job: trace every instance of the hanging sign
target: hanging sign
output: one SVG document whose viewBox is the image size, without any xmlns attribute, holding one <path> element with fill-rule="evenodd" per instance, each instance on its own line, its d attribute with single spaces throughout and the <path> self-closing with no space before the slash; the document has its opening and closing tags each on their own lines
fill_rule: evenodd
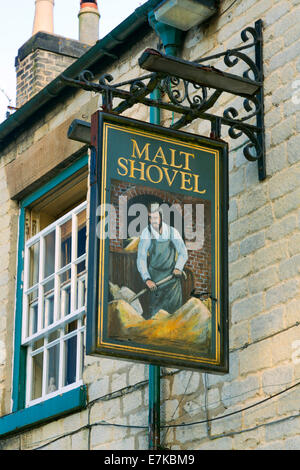
<svg viewBox="0 0 300 470">
<path fill-rule="evenodd" d="M 203 137 L 97 111 L 92 117 L 91 136 L 93 146 L 90 170 L 90 205 L 88 265 L 87 324 L 87 354 L 119 358 L 164 366 L 224 373 L 228 371 L 228 304 L 227 243 L 228 175 L 228 150 L 225 142 Z"/>
</svg>

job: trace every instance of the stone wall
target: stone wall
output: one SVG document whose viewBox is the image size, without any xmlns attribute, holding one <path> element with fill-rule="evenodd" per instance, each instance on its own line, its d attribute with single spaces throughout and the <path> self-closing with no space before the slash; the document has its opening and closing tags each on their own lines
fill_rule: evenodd
<svg viewBox="0 0 300 470">
<path fill-rule="evenodd" d="M 267 179 L 260 183 L 257 174 L 257 164 L 246 161 L 241 148 L 244 138 L 231 142 L 224 130 L 222 137 L 230 142 L 230 173 L 229 177 L 230 197 L 229 220 L 230 371 L 222 376 L 170 369 L 162 369 L 161 394 L 161 422 L 171 424 L 194 423 L 216 418 L 223 418 L 188 426 L 162 428 L 162 445 L 172 449 L 300 449 L 299 386 L 249 409 L 242 410 L 299 382 L 300 376 L 299 345 L 300 295 L 299 291 L 300 253 L 300 202 L 299 183 L 300 177 L 299 148 L 300 112 L 299 97 L 295 96 L 295 81 L 299 80 L 300 68 L 299 26 L 300 0 L 252 0 L 238 1 L 227 11 L 233 1 L 225 0 L 220 11 L 226 12 L 211 22 L 209 27 L 195 28 L 187 34 L 183 57 L 191 60 L 240 45 L 240 31 L 261 17 L 264 26 L 265 123 L 266 127 Z M 148 367 L 115 360 L 85 357 L 84 382 L 88 387 L 89 404 L 85 410 L 2 440 L 0 446 L 4 449 L 147 449 Z M 8 413 L 11 381 L 11 369 L 7 362 L 12 353 L 13 294 L 15 267 L 17 206 L 9 201 L 4 172 L 2 171 L 3 210 L 7 215 L 6 229 L 1 226 L 1 233 L 7 241 L 0 275 L 5 289 L 8 281 L 8 295 L 1 304 L 0 331 L 0 386 L 2 414 Z M 121 80 L 138 76 L 137 58 L 145 47 L 156 47 L 156 40 L 153 35 L 121 59 L 119 63 L 107 72 Z M 97 99 L 90 103 L 89 93 L 78 93 L 76 100 L 64 104 L 57 114 L 45 116 L 49 126 L 73 112 L 82 115 L 81 102 L 85 101 L 87 121 L 91 112 L 97 108 Z M 29 132 L 8 150 L 2 165 L 14 158 L 21 158 L 25 140 L 35 141 L 35 134 Z M 148 109 L 136 106 L 123 114 L 148 121 Z M 208 136 L 210 130 L 206 123 L 195 121 L 186 130 Z M 163 112 L 163 124 L 169 125 L 173 117 Z M 230 99 L 226 96 L 221 102 L 221 108 L 228 105 Z M 111 424 L 119 424 L 125 427 L 115 427 Z"/>
</svg>

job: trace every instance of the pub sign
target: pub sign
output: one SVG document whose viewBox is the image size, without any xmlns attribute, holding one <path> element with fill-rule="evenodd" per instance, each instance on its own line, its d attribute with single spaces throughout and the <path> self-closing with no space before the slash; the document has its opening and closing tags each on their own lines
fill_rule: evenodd
<svg viewBox="0 0 300 470">
<path fill-rule="evenodd" d="M 98 111 L 92 116 L 91 137 L 89 244 L 87 308 L 87 354 L 104 356 L 164 366 L 223 373 L 228 372 L 228 281 L 227 264 L 228 151 L 226 142 L 170 129 L 127 118 Z"/>
</svg>

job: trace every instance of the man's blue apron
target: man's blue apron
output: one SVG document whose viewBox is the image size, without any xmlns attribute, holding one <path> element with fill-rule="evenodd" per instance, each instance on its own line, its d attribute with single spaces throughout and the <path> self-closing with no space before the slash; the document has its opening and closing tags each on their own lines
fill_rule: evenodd
<svg viewBox="0 0 300 470">
<path fill-rule="evenodd" d="M 148 252 L 149 256 L 148 261 L 149 262 L 148 269 L 152 281 L 157 282 L 167 277 L 172 274 L 176 263 L 176 249 L 171 239 L 159 241 L 152 237 L 151 238 L 151 244 Z M 170 314 L 174 313 L 182 304 L 182 291 L 180 278 L 175 278 L 164 285 L 157 288 L 154 292 L 150 292 L 150 299 L 149 306 L 150 312 L 150 317 L 154 316 L 160 309 L 166 310 Z M 172 229 L 170 228 L 172 234 Z"/>
</svg>

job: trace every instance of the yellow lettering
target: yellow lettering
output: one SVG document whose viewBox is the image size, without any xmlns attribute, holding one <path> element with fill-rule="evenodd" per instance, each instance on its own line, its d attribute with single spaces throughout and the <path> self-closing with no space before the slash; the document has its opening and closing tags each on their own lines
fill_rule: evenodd
<svg viewBox="0 0 300 470">
<path fill-rule="evenodd" d="M 155 165 L 151 165 L 147 167 L 146 172 L 147 179 L 153 183 L 156 184 L 161 182 L 163 178 L 163 173 L 160 167 L 159 167 Z M 153 180 L 153 177 L 150 176 L 150 169 L 151 169 L 154 168 L 157 170 L 159 177 L 157 181 Z"/>
<path fill-rule="evenodd" d="M 126 176 L 128 172 L 128 170 L 127 166 L 126 166 L 128 162 L 126 158 L 122 157 L 121 156 L 118 160 L 118 165 L 125 171 L 124 173 L 120 172 L 119 168 L 117 168 L 117 170 L 118 174 L 122 176 Z M 126 163 L 121 163 L 124 161 Z"/>
<path fill-rule="evenodd" d="M 171 153 L 171 161 L 170 166 L 174 167 L 175 168 L 182 168 L 182 165 L 176 165 L 175 162 L 175 156 L 176 150 L 174 149 L 170 149 Z"/>
<path fill-rule="evenodd" d="M 145 178 L 144 174 L 145 172 L 145 163 L 143 162 L 138 162 L 140 166 L 140 168 L 134 166 L 134 160 L 130 160 L 130 172 L 129 176 L 132 178 L 136 179 L 135 175 L 134 177 L 134 172 L 140 172 L 140 180 L 146 181 Z"/>
<path fill-rule="evenodd" d="M 149 154 L 149 149 L 150 143 L 145 144 L 145 145 L 142 151 L 140 151 L 140 150 L 137 143 L 134 139 L 131 139 L 133 143 L 133 149 L 132 158 L 137 158 L 135 152 L 136 152 L 139 159 L 141 159 L 145 151 L 145 160 L 150 161 Z"/>
<path fill-rule="evenodd" d="M 151 161 L 155 163 L 156 163 L 156 159 L 159 158 L 161 159 L 163 164 L 168 165 L 167 161 L 166 160 L 165 156 L 163 152 L 162 147 L 159 147 L 159 148 L 153 160 Z"/>
<path fill-rule="evenodd" d="M 192 191 L 193 189 L 193 187 L 186 187 L 186 184 L 191 184 L 191 179 L 192 175 L 188 173 L 181 171 L 181 185 L 180 189 L 186 190 L 188 191 Z"/>
<path fill-rule="evenodd" d="M 171 180 L 168 170 L 168 168 L 164 167 L 162 169 L 164 172 L 169 186 L 173 186 L 172 185 L 176 176 L 178 172 L 178 170 L 173 170 L 173 177 Z"/>
<path fill-rule="evenodd" d="M 191 157 L 195 158 L 194 154 L 189 153 L 181 151 L 180 154 L 180 155 L 184 155 L 185 157 L 185 165 L 183 169 L 191 171 L 191 169 L 189 167 L 189 157 Z"/>
<path fill-rule="evenodd" d="M 193 174 L 194 180 L 194 192 L 201 193 L 199 194 L 204 194 L 206 193 L 206 189 L 200 191 L 199 188 L 199 175 L 197 174 Z"/>
</svg>

